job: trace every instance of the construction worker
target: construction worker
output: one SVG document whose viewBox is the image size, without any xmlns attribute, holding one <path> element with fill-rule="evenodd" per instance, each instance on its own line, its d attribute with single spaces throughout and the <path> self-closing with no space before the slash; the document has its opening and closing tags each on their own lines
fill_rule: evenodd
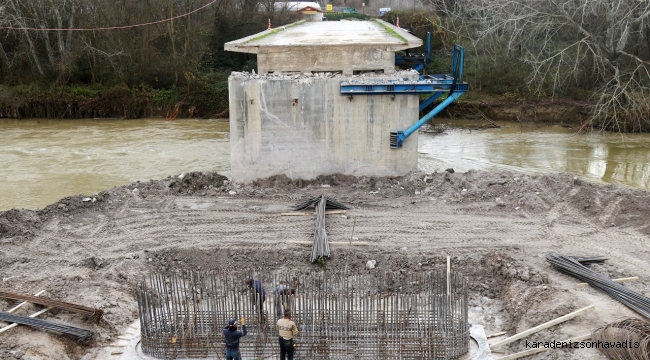
<svg viewBox="0 0 650 360">
<path fill-rule="evenodd" d="M 279 334 L 280 356 L 280 360 L 293 360 L 294 350 L 294 336 L 298 334 L 298 330 L 295 323 L 291 319 L 291 310 L 287 309 L 284 312 L 284 318 L 278 320 L 276 324 L 276 328 Z"/>
<path fill-rule="evenodd" d="M 280 284 L 275 288 L 274 293 L 274 299 L 277 318 L 282 318 L 284 310 L 292 310 L 292 306 L 295 293 L 295 290 L 288 285 Z"/>
<path fill-rule="evenodd" d="M 247 334 L 246 326 L 243 318 L 239 321 L 241 321 L 243 331 L 237 331 L 238 322 L 232 317 L 229 321 L 228 325 L 222 328 L 222 334 L 224 335 L 226 343 L 225 356 L 226 354 L 226 360 L 241 360 L 241 354 L 239 350 L 240 340 L 241 337 Z"/>
<path fill-rule="evenodd" d="M 257 308 L 259 314 L 260 322 L 265 323 L 266 321 L 263 310 L 263 305 L 266 299 L 266 295 L 264 287 L 259 279 L 255 278 L 256 279 L 249 279 L 247 282 L 249 288 L 253 289 L 253 293 L 251 293 L 251 299 L 253 303 Z"/>
</svg>

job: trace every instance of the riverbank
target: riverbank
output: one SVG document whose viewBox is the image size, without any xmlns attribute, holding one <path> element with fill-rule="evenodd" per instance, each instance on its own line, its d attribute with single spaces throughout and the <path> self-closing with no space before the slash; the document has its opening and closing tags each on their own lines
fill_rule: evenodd
<svg viewBox="0 0 650 360">
<path fill-rule="evenodd" d="M 183 88 L 155 89 L 146 86 L 131 88 L 124 86 L 109 87 L 93 86 L 80 86 L 41 88 L 33 86 L 0 87 L 0 118 L 11 118 L 84 119 L 88 118 L 131 119 L 163 117 L 169 119 L 196 118 L 219 118 L 228 117 L 228 87 L 227 78 L 230 73 L 224 72 L 213 76 L 207 81 L 196 81 Z M 483 120 L 487 123 L 499 121 L 565 126 L 585 132 L 593 129 L 619 131 L 649 132 L 650 129 L 638 124 L 628 127 L 624 123 L 618 124 L 619 128 L 609 129 L 602 124 L 590 123 L 590 102 L 563 98 L 529 98 L 510 95 L 502 96 L 479 93 L 469 93 L 445 109 L 433 121 L 455 119 L 476 119 Z"/>
<path fill-rule="evenodd" d="M 42 88 L 35 86 L 0 87 L 0 118 L 13 118 L 17 119 L 30 118 L 65 119 L 110 118 L 131 119 L 157 117 L 164 117 L 168 119 L 185 118 L 211 118 L 228 117 L 228 90 L 227 73 L 215 76 L 211 81 L 193 82 L 182 88 L 156 89 L 146 86 L 131 88 L 124 86 L 105 87 L 101 86 L 63 86 Z"/>
<path fill-rule="evenodd" d="M 156 89 L 146 86 L 131 88 L 124 86 L 105 87 L 101 86 L 65 86 L 53 87 L 21 86 L 12 87 L 0 86 L 0 118 L 38 118 L 61 119 L 110 118 L 137 118 L 160 117 L 189 118 L 214 118 L 227 117 L 228 107 L 228 72 L 213 76 L 209 81 L 195 82 L 184 88 Z M 468 118 L 483 116 L 494 121 L 508 121 L 552 124 L 581 122 L 588 117 L 588 103 L 567 99 L 539 98 L 531 99 L 499 96 L 477 93 L 471 93 L 454 103 L 440 114 L 438 118 Z"/>
<path fill-rule="evenodd" d="M 469 119 L 482 120 L 487 123 L 498 121 L 504 121 L 544 125 L 557 125 L 579 129 L 589 121 L 589 109 L 590 103 L 583 101 L 578 101 L 569 99 L 539 98 L 530 99 L 526 98 L 495 96 L 481 94 L 465 99 L 461 98 L 441 112 L 437 119 Z M 586 126 L 582 131 L 588 130 Z"/>
<path fill-rule="evenodd" d="M 348 241 L 353 227 L 355 240 L 369 242 L 368 247 L 332 247 L 332 258 L 326 261 L 325 271 L 344 267 L 354 272 L 364 272 L 367 260 L 377 260 L 375 271 L 415 272 L 444 269 L 447 255 L 451 256 L 452 269 L 465 273 L 470 280 L 470 323 L 484 325 L 488 334 L 505 331 L 510 335 L 594 303 L 597 308 L 571 321 L 535 334 L 536 341 L 560 340 L 581 335 L 609 321 L 635 314 L 596 289 L 575 287 L 578 281 L 551 269 L 543 257 L 554 250 L 568 255 L 601 256 L 608 258 L 606 264 L 594 267 L 611 277 L 640 276 L 640 280 L 626 286 L 645 294 L 650 290 L 650 254 L 646 251 L 650 233 L 650 192 L 589 183 L 568 174 L 533 176 L 506 171 L 454 173 L 442 172 L 427 174 L 417 171 L 404 177 L 381 178 L 334 175 L 306 181 L 277 176 L 246 185 L 236 184 L 216 173 L 191 173 L 148 182 L 138 182 L 97 193 L 67 197 L 40 210 L 12 210 L 0 213 L 1 269 L 4 290 L 25 293 L 47 290 L 43 296 L 103 309 L 106 313 L 100 323 L 85 322 L 79 315 L 63 312 L 44 315 L 50 320 L 88 328 L 95 332 L 93 341 L 82 344 L 64 336 L 18 327 L 5 334 L 0 341 L 0 356 L 30 359 L 94 359 L 123 334 L 138 316 L 133 288 L 150 271 L 191 270 L 227 271 L 231 267 L 251 267 L 256 271 L 278 270 L 323 271 L 320 266 L 308 263 L 309 247 L 286 241 L 309 241 L 313 235 L 314 218 L 306 216 L 281 216 L 305 194 L 326 194 L 352 207 L 346 214 L 328 215 L 327 229 L 329 241 Z M 594 349 L 556 349 L 537 358 L 606 359 Z M 524 350 L 524 342 L 515 342 L 506 348 L 508 353 Z M 0 299 L 0 307 L 7 310 L 13 303 Z M 30 306 L 23 313 L 37 311 Z"/>
</svg>

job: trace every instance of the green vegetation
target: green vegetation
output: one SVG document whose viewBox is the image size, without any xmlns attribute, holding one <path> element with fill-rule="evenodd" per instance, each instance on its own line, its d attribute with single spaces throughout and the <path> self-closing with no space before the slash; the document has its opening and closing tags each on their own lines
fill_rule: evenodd
<svg viewBox="0 0 650 360">
<path fill-rule="evenodd" d="M 409 42 L 407 40 L 391 28 L 387 26 L 383 23 L 378 21 L 374 21 L 378 24 L 383 28 L 384 28 L 386 32 L 392 36 L 397 38 L 400 39 L 401 42 L 405 43 Z"/>
<path fill-rule="evenodd" d="M 246 43 L 254 41 L 263 39 L 270 36 L 280 32 L 284 30 L 304 23 L 306 21 L 302 20 L 291 24 L 285 25 L 281 27 L 273 29 L 261 35 L 252 38 L 246 41 Z"/>
<path fill-rule="evenodd" d="M 223 51 L 224 43 L 260 32 L 267 28 L 269 18 L 277 27 L 297 21 L 295 12 L 270 12 L 254 0 L 220 2 L 190 15 L 154 25 L 128 28 L 129 24 L 149 23 L 187 13 L 208 4 L 211 0 L 184 0 L 173 2 L 162 0 L 143 2 L 119 2 L 104 0 L 94 1 L 92 7 L 80 2 L 43 2 L 36 0 L 9 1 L 9 6 L 0 7 L 0 27 L 29 28 L 100 28 L 127 25 L 125 29 L 93 31 L 30 31 L 0 28 L 0 117 L 95 118 L 137 118 L 147 116 L 166 116 L 178 113 L 178 117 L 207 117 L 224 116 L 228 109 L 228 76 L 231 71 L 250 71 L 256 67 L 256 56 Z"/>
<path fill-rule="evenodd" d="M 228 101 L 227 75 L 223 74 L 225 78 L 212 82 L 195 82 L 184 88 L 154 89 L 146 85 L 131 88 L 117 85 L 112 87 L 81 85 L 41 87 L 33 85 L 19 85 L 11 87 L 0 87 L 0 117 L 27 118 L 134 118 L 157 116 L 168 116 L 178 107 L 179 117 L 202 116 L 204 111 L 209 116 L 217 115 L 227 109 Z"/>
<path fill-rule="evenodd" d="M 323 257 L 318 257 L 316 261 L 316 263 L 319 267 L 320 268 L 324 270 L 326 269 L 326 265 L 325 258 Z"/>
<path fill-rule="evenodd" d="M 164 116 L 177 112 L 179 117 L 212 117 L 226 114 L 228 104 L 227 78 L 231 71 L 250 71 L 256 67 L 256 55 L 226 52 L 223 43 L 261 32 L 267 28 L 269 19 L 276 29 L 249 40 L 258 40 L 283 30 L 282 25 L 294 23 L 299 19 L 295 11 L 273 11 L 273 4 L 251 0 L 223 0 L 194 13 L 212 0 L 161 0 L 121 2 L 98 0 L 88 7 L 83 1 L 45 2 L 38 0 L 8 0 L 0 14 L 0 117 L 121 117 Z M 510 0 L 476 0 L 457 7 L 454 2 L 436 2 L 436 11 L 393 11 L 381 16 L 387 23 L 395 24 L 399 16 L 401 26 L 423 39 L 431 32 L 433 58 L 424 73 L 448 73 L 451 66 L 451 47 L 455 42 L 466 47 L 464 80 L 469 83 L 471 91 L 461 101 L 483 96 L 514 100 L 520 98 L 567 98 L 592 104 L 591 125 L 622 131 L 647 131 L 650 126 L 650 26 L 640 14 L 650 14 L 650 2 L 620 0 L 620 6 L 610 7 L 605 0 L 566 3 L 567 9 L 549 8 L 545 2 L 526 4 Z M 363 14 L 326 12 L 328 20 L 371 18 Z M 120 29 L 89 31 L 38 31 L 21 29 L 86 28 L 105 28 L 124 26 Z M 382 25 L 389 34 L 406 42 L 402 34 Z M 410 52 L 425 52 L 423 46 Z M 173 21 L 156 22 L 176 16 Z M 532 19 L 526 22 L 516 22 L 520 18 Z M 128 26 L 153 22 L 148 26 Z"/>
<path fill-rule="evenodd" d="M 330 12 L 324 12 L 324 17 L 329 21 L 337 21 L 342 19 L 349 20 L 367 20 L 372 18 L 372 17 L 364 14 L 354 13 L 349 13 L 329 11 Z"/>
</svg>

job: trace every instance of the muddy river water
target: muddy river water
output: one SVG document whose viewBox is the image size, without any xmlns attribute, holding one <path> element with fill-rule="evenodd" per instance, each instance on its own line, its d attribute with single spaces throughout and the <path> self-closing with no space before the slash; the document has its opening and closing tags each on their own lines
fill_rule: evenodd
<svg viewBox="0 0 650 360">
<path fill-rule="evenodd" d="M 217 171 L 229 176 L 229 125 L 227 120 L 186 120 L 166 121 L 162 119 L 124 120 L 16 120 L 0 119 L 0 211 L 15 208 L 39 209 L 66 196 L 81 193 L 91 195 L 96 192 L 139 180 L 146 181 L 190 171 Z M 575 130 L 554 126 L 521 125 L 514 123 L 500 123 L 501 128 L 484 130 L 451 129 L 441 134 L 421 133 L 419 137 L 419 167 L 427 172 L 442 171 L 450 167 L 460 172 L 475 169 L 510 169 L 532 174 L 552 172 L 570 172 L 591 181 L 617 184 L 650 190 L 650 134 L 598 134 L 576 135 Z"/>
</svg>

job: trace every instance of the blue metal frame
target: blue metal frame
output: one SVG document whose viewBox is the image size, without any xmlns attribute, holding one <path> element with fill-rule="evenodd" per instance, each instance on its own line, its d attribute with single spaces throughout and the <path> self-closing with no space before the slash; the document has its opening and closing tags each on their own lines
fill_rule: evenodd
<svg viewBox="0 0 650 360">
<path fill-rule="evenodd" d="M 452 59 L 452 71 L 451 75 L 434 75 L 422 77 L 420 79 L 433 79 L 437 81 L 445 82 L 445 90 L 449 92 L 446 99 L 444 100 L 412 126 L 404 131 L 399 130 L 390 132 L 390 144 L 391 148 L 401 148 L 406 138 L 439 113 L 445 108 L 465 93 L 468 89 L 468 84 L 462 81 L 464 70 L 464 48 L 454 44 Z M 420 104 L 419 111 L 422 111 L 443 94 L 443 91 L 436 91 L 428 98 Z M 448 82 L 451 78 L 451 83 Z"/>
<path fill-rule="evenodd" d="M 448 75 L 438 75 L 439 77 L 435 78 L 406 81 L 391 80 L 379 81 L 348 80 L 340 82 L 340 93 L 343 95 L 357 95 L 380 94 L 425 94 L 451 91 L 454 86 L 454 78 Z M 463 83 L 456 83 L 456 89 L 467 91 L 467 84 Z"/>
<path fill-rule="evenodd" d="M 461 96 L 468 90 L 468 84 L 462 81 L 464 70 L 464 48 L 454 44 L 451 74 L 443 74 L 420 76 L 419 80 L 391 80 L 373 81 L 352 79 L 340 82 L 340 93 L 347 96 L 356 95 L 405 94 L 432 94 L 419 105 L 419 112 L 423 111 L 437 99 L 447 92 L 447 97 L 427 114 L 406 130 L 390 131 L 390 148 L 401 148 L 405 139 Z M 423 67 L 430 59 L 430 34 L 427 38 L 427 56 L 424 64 L 417 64 Z"/>
</svg>

